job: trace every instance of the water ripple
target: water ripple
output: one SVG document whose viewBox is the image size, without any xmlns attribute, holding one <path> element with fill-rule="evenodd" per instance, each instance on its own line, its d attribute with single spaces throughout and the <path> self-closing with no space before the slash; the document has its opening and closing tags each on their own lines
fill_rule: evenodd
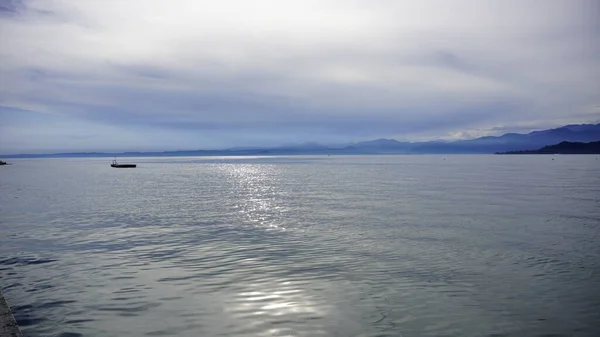
<svg viewBox="0 0 600 337">
<path fill-rule="evenodd" d="M 530 157 L 457 156 L 441 163 L 436 156 L 325 157 L 321 158 L 186 158 L 148 159 L 135 171 L 110 170 L 99 160 L 59 161 L 47 160 L 18 162 L 23 171 L 9 170 L 0 175 L 2 217 L 0 224 L 0 284 L 27 336 L 429 336 L 591 336 L 599 334 L 600 301 L 590 294 L 600 293 L 598 282 L 600 251 L 597 242 L 600 219 L 597 194 L 600 181 L 584 156 L 542 167 Z"/>
</svg>

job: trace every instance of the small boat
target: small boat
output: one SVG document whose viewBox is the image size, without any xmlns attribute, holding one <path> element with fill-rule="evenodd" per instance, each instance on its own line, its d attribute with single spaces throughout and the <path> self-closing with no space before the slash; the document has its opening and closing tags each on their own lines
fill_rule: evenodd
<svg viewBox="0 0 600 337">
<path fill-rule="evenodd" d="M 116 159 L 112 161 L 111 167 L 116 168 L 134 168 L 138 165 L 134 164 L 118 164 L 116 160 Z"/>
</svg>

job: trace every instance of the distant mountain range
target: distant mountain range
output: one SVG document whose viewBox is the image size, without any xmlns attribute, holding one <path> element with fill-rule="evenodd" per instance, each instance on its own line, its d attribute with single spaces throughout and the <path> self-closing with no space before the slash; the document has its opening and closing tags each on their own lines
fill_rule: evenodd
<svg viewBox="0 0 600 337">
<path fill-rule="evenodd" d="M 532 132 L 525 134 L 509 133 L 496 137 L 489 136 L 468 140 L 452 141 L 400 142 L 393 139 L 381 139 L 335 146 L 328 146 L 316 143 L 308 143 L 268 148 L 234 148 L 219 150 L 203 150 L 181 151 L 151 152 L 97 153 L 80 152 L 74 153 L 4 155 L 3 158 L 41 158 L 64 157 L 108 157 L 119 156 L 138 157 L 161 156 L 233 156 L 256 155 L 287 155 L 340 154 L 488 154 L 500 152 L 536 150 L 548 145 L 557 144 L 565 141 L 570 142 L 589 142 L 600 141 L 600 124 L 582 124 L 578 125 L 568 125 L 558 128 Z"/>
<path fill-rule="evenodd" d="M 517 151 L 501 152 L 496 154 L 600 154 L 600 141 L 586 143 L 578 142 L 569 142 L 565 141 L 558 144 L 543 147 L 537 150 L 529 150 Z"/>
</svg>

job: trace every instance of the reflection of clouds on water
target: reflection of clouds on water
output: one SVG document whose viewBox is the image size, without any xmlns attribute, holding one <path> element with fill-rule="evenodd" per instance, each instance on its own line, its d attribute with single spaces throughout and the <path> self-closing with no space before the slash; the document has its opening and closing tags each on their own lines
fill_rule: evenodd
<svg viewBox="0 0 600 337">
<path fill-rule="evenodd" d="M 281 175 L 280 168 L 274 165 L 256 165 L 250 164 L 234 165 L 227 164 L 219 166 L 220 170 L 224 172 L 230 176 L 229 192 L 232 198 L 236 202 L 232 207 L 241 217 L 242 224 L 249 224 L 269 229 L 285 229 L 282 225 L 284 221 L 284 217 L 287 210 L 282 201 L 283 192 L 280 186 Z"/>
<path fill-rule="evenodd" d="M 236 295 L 236 306 L 234 311 L 243 312 L 255 315 L 267 315 L 278 316 L 290 314 L 320 314 L 313 302 L 304 296 L 302 291 L 298 285 L 290 281 L 276 282 L 269 284 L 256 283 L 248 285 L 249 291 L 241 292 Z"/>
<path fill-rule="evenodd" d="M 241 291 L 233 296 L 227 308 L 227 312 L 239 319 L 249 322 L 254 333 L 264 334 L 266 336 L 306 336 L 325 335 L 324 327 L 315 321 L 308 330 L 305 323 L 309 320 L 320 320 L 326 317 L 326 304 L 313 300 L 305 290 L 307 285 L 301 282 L 289 281 L 265 280 L 265 282 L 251 283 L 246 286 L 245 291 Z M 272 322 L 285 322 L 286 328 L 284 329 L 274 327 Z"/>
</svg>

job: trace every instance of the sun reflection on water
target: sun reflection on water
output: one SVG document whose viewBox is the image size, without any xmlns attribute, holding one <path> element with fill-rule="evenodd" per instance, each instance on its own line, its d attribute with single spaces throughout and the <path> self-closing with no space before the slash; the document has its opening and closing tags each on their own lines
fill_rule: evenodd
<svg viewBox="0 0 600 337">
<path fill-rule="evenodd" d="M 275 233 L 254 244 L 262 245 L 257 249 L 258 255 L 254 260 L 239 264 L 248 274 L 247 282 L 238 283 L 225 306 L 225 310 L 233 319 L 243 321 L 248 330 L 243 331 L 249 335 L 280 336 L 309 336 L 300 332 L 306 328 L 305 321 L 312 320 L 310 336 L 323 335 L 321 326 L 315 319 L 320 320 L 327 316 L 325 312 L 328 306 L 311 294 L 309 280 L 296 278 L 289 268 L 278 263 L 273 263 L 274 256 L 291 251 L 286 239 Z M 269 231 L 284 231 L 286 222 L 291 215 L 289 209 L 289 185 L 284 184 L 284 166 L 259 164 L 220 165 L 221 172 L 229 178 L 227 188 L 232 197 L 227 199 L 235 201 L 230 205 L 243 227 L 245 224 L 264 231 L 252 232 L 252 236 L 260 236 Z M 274 327 L 272 322 L 285 322 L 286 328 Z M 293 257 L 286 261 L 292 264 Z"/>
<path fill-rule="evenodd" d="M 269 324 L 262 326 L 263 323 L 277 321 L 305 323 L 307 319 L 316 319 L 326 317 L 323 303 L 318 303 L 312 300 L 308 293 L 303 289 L 306 285 L 296 282 L 287 281 L 279 282 L 274 281 L 249 284 L 245 288 L 248 290 L 239 292 L 235 294 L 227 310 L 232 316 L 251 321 L 256 325 L 256 329 L 271 335 L 273 327 Z M 286 331 L 286 335 L 293 336 L 297 335 L 298 331 L 290 327 Z M 318 328 L 315 324 L 314 328 Z"/>
<path fill-rule="evenodd" d="M 243 223 L 261 227 L 267 229 L 272 229 L 285 230 L 283 224 L 287 210 L 283 203 L 282 197 L 286 195 L 281 186 L 281 175 L 280 168 L 273 165 L 240 164 L 236 165 L 222 165 L 220 169 L 230 176 L 230 188 L 229 193 L 234 194 L 235 198 L 230 199 L 237 201 L 232 207 L 241 217 Z"/>
</svg>

